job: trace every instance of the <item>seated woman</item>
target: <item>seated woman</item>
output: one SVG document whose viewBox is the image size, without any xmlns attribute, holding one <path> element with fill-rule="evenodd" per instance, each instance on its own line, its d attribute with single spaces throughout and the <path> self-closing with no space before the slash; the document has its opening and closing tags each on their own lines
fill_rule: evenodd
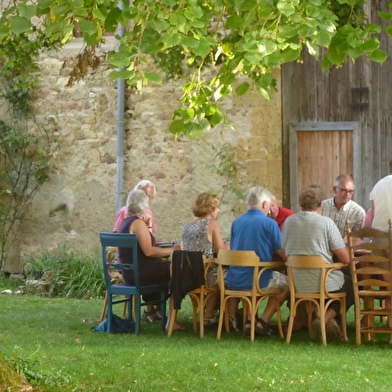
<svg viewBox="0 0 392 392">
<path fill-rule="evenodd" d="M 182 237 L 183 249 L 189 251 L 202 251 L 204 255 L 207 259 L 211 259 L 215 257 L 219 249 L 229 249 L 229 245 L 226 245 L 222 239 L 219 225 L 217 221 L 217 217 L 220 210 L 219 208 L 220 202 L 218 198 L 215 194 L 205 193 L 200 193 L 194 202 L 191 210 L 196 218 L 183 226 Z M 211 296 L 206 305 L 204 322 L 206 326 L 210 326 L 218 321 L 214 314 L 214 310 L 217 305 L 219 297 L 218 293 L 215 295 Z M 217 287 L 217 266 L 213 266 L 209 268 L 207 275 L 206 285 L 210 287 Z"/>
<path fill-rule="evenodd" d="M 170 276 L 170 261 L 161 259 L 161 258 L 170 256 L 173 251 L 181 249 L 180 245 L 170 248 L 162 248 L 155 246 L 155 238 L 150 232 L 146 223 L 145 210 L 148 208 L 149 198 L 143 190 L 137 189 L 131 191 L 128 196 L 126 205 L 127 207 L 127 216 L 122 222 L 119 229 L 119 233 L 127 233 L 136 234 L 138 238 L 138 249 L 137 249 L 139 265 L 139 273 L 141 284 L 145 285 L 152 284 L 159 284 L 164 288 L 169 288 Z M 123 248 L 119 248 L 119 259 L 121 263 L 132 263 L 132 254 L 130 249 Z M 123 277 L 125 283 L 134 284 L 133 271 L 124 271 Z M 154 295 L 143 296 L 144 301 L 153 301 L 157 299 Z M 179 323 L 174 323 L 174 330 L 178 330 L 185 329 Z M 170 310 L 167 325 L 169 325 L 170 317 L 173 306 L 171 298 L 170 303 Z"/>
<path fill-rule="evenodd" d="M 333 258 L 335 254 L 341 263 L 347 264 L 350 262 L 349 252 L 334 221 L 328 217 L 319 214 L 324 199 L 320 186 L 310 185 L 302 190 L 299 196 L 301 211 L 287 218 L 283 228 L 283 247 L 286 255 L 319 255 L 328 263 L 334 263 Z M 351 277 L 343 274 L 341 270 L 333 270 L 328 277 L 328 292 L 346 292 L 346 311 L 354 302 L 353 288 Z M 319 276 L 314 274 L 311 270 L 303 269 L 296 271 L 294 268 L 293 273 L 298 289 L 305 292 L 313 292 L 319 288 Z M 340 312 L 340 302 L 334 301 L 328 308 L 325 317 L 327 332 L 331 339 L 340 337 L 341 333 L 337 318 Z M 319 339 L 320 333 L 320 318 L 315 318 L 312 325 L 313 333 L 312 339 Z"/>
</svg>

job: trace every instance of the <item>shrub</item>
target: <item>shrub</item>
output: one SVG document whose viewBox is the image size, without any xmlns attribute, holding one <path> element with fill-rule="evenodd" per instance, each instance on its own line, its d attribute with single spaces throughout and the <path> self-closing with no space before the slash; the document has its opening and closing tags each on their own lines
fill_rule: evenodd
<svg viewBox="0 0 392 392">
<path fill-rule="evenodd" d="M 88 254 L 71 249 L 65 245 L 58 249 L 51 251 L 45 251 L 42 255 L 34 256 L 26 256 L 25 270 L 27 273 L 27 278 L 39 278 L 46 281 L 49 285 L 49 293 L 53 296 L 60 296 L 74 298 L 92 298 L 101 297 L 105 289 L 105 285 L 100 257 L 100 253 L 96 251 L 92 254 Z"/>
</svg>

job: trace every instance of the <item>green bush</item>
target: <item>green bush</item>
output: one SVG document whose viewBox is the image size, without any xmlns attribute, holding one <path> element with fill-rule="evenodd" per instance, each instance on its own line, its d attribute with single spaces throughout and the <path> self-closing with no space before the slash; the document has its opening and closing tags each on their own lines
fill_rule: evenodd
<svg viewBox="0 0 392 392">
<path fill-rule="evenodd" d="M 49 293 L 53 296 L 60 296 L 74 298 L 92 298 L 101 297 L 105 288 L 100 252 L 96 251 L 92 254 L 88 254 L 72 249 L 65 245 L 54 251 L 45 251 L 42 255 L 25 257 L 25 271 L 27 271 L 27 278 L 39 278 L 49 283 Z"/>
</svg>

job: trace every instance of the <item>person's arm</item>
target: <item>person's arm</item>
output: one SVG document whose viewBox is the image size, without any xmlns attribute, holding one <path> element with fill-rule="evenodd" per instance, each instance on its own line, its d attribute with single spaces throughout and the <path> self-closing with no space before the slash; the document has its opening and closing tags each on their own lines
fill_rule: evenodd
<svg viewBox="0 0 392 392">
<path fill-rule="evenodd" d="M 345 264 L 349 264 L 350 260 L 349 252 L 347 247 L 342 247 L 344 248 L 341 248 L 334 250 L 334 254 L 338 257 L 339 261 Z"/>
<path fill-rule="evenodd" d="M 132 224 L 130 228 L 130 233 L 136 234 L 138 237 L 138 241 L 141 248 L 144 254 L 148 257 L 166 257 L 170 256 L 173 251 L 181 249 L 181 246 L 179 245 L 172 248 L 163 248 L 157 247 L 152 245 L 150 233 L 146 224 L 142 219 L 136 219 Z"/>
<path fill-rule="evenodd" d="M 284 249 L 280 249 L 275 252 L 282 258 L 282 260 L 286 262 L 287 261 L 287 257 L 285 253 Z"/>
<path fill-rule="evenodd" d="M 223 240 L 221 235 L 220 228 L 218 223 L 215 219 L 211 219 L 208 225 L 207 232 L 209 239 L 213 245 L 214 248 L 217 253 L 219 249 L 230 249 L 229 245 L 226 245 Z"/>
<path fill-rule="evenodd" d="M 375 208 L 374 202 L 375 201 L 371 200 L 370 216 L 370 222 L 372 227 L 372 223 L 374 218 L 374 214 Z"/>
</svg>

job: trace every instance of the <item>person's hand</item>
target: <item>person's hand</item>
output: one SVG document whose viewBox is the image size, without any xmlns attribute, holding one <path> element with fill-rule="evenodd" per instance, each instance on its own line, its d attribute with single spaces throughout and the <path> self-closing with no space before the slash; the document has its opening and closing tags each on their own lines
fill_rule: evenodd
<svg viewBox="0 0 392 392">
<path fill-rule="evenodd" d="M 182 250 L 183 248 L 183 247 L 182 243 L 178 243 L 180 244 L 176 244 L 173 248 L 173 250 Z"/>
<path fill-rule="evenodd" d="M 150 227 L 151 229 L 152 224 L 151 220 L 151 216 L 148 214 L 144 214 L 139 217 L 145 222 L 149 229 Z"/>
</svg>

